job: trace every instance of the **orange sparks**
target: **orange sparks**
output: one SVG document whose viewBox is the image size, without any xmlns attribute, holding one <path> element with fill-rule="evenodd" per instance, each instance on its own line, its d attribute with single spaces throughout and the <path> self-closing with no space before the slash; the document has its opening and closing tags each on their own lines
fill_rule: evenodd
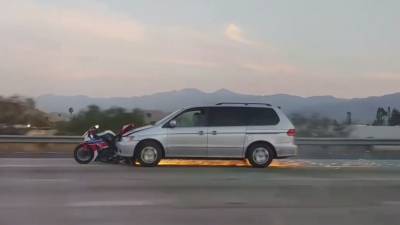
<svg viewBox="0 0 400 225">
<path fill-rule="evenodd" d="M 162 160 L 159 164 L 161 166 L 177 166 L 198 167 L 251 167 L 247 160 L 193 160 L 173 159 L 164 159 L 166 160 Z M 297 162 L 281 161 L 276 160 L 271 163 L 270 167 L 279 168 L 293 168 L 302 167 L 301 163 Z"/>
</svg>

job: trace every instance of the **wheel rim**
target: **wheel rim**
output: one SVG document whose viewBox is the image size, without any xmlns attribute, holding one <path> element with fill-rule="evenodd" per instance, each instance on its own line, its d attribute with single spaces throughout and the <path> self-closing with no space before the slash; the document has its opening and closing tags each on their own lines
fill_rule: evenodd
<svg viewBox="0 0 400 225">
<path fill-rule="evenodd" d="M 86 149 L 82 147 L 78 149 L 77 154 L 78 159 L 82 161 L 86 161 L 90 159 L 91 157 L 91 152 L 90 154 L 89 150 Z"/>
<path fill-rule="evenodd" d="M 145 147 L 141 152 L 141 158 L 143 162 L 148 163 L 154 163 L 156 161 L 158 153 L 157 152 L 156 148 L 149 146 L 147 147 Z"/>
<path fill-rule="evenodd" d="M 262 147 L 259 147 L 255 149 L 253 153 L 253 160 L 258 164 L 264 164 L 268 161 L 270 156 L 268 150 L 266 148 Z"/>
</svg>

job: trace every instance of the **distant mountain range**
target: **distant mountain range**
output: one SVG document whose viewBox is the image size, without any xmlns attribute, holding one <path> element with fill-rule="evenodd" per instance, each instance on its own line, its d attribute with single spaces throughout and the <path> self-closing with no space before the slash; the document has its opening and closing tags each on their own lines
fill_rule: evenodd
<svg viewBox="0 0 400 225">
<path fill-rule="evenodd" d="M 90 97 L 81 95 L 73 96 L 45 95 L 36 98 L 36 102 L 39 109 L 48 112 L 58 112 L 63 113 L 68 112 L 68 107 L 73 107 L 76 112 L 83 109 L 87 106 L 93 104 L 100 106 L 102 108 L 107 108 L 115 106 L 121 107 L 129 109 L 136 108 L 140 108 L 148 110 L 160 110 L 166 112 L 170 112 L 182 107 L 192 105 L 200 105 L 213 104 L 224 101 L 233 102 L 258 102 L 269 103 L 277 106 L 281 106 L 284 111 L 289 114 L 294 113 L 299 113 L 311 115 L 315 113 L 341 121 L 345 120 L 347 112 L 351 112 L 353 116 L 353 120 L 358 122 L 369 123 L 373 121 L 377 108 L 391 106 L 400 109 L 400 93 L 392 94 L 381 96 L 362 98 L 344 99 L 331 96 L 324 96 L 302 97 L 284 94 L 270 95 L 256 95 L 240 94 L 224 89 L 219 90 L 211 93 L 207 93 L 196 89 L 184 89 L 177 91 L 171 91 L 136 97 L 114 97 L 108 98 Z"/>
</svg>

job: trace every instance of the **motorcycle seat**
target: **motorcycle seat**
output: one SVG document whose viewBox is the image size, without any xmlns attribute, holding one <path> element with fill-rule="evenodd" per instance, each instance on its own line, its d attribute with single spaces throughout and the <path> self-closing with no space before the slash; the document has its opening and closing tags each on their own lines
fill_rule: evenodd
<svg viewBox="0 0 400 225">
<path fill-rule="evenodd" d="M 116 136 L 114 132 L 110 131 L 103 131 L 105 132 L 98 133 L 97 136 L 103 140 L 110 144 L 112 144 L 112 143 L 114 140 L 115 136 Z"/>
</svg>

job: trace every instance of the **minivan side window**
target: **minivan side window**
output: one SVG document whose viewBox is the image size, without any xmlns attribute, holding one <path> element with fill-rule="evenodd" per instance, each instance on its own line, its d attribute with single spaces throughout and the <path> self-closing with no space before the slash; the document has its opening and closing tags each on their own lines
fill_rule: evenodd
<svg viewBox="0 0 400 225">
<path fill-rule="evenodd" d="M 251 126 L 271 125 L 275 125 L 279 123 L 279 118 L 277 114 L 274 109 L 270 108 L 258 108 L 248 107 L 250 108 L 246 108 L 246 117 L 248 121 L 248 125 Z"/>
<path fill-rule="evenodd" d="M 246 124 L 246 119 L 244 113 L 244 108 L 242 107 L 210 107 L 209 114 L 209 126 L 245 126 Z"/>
<path fill-rule="evenodd" d="M 196 127 L 205 126 L 206 124 L 205 109 L 203 108 L 198 108 L 194 109 L 191 109 L 184 112 L 179 115 L 174 119 L 176 122 L 176 127 Z"/>
</svg>

